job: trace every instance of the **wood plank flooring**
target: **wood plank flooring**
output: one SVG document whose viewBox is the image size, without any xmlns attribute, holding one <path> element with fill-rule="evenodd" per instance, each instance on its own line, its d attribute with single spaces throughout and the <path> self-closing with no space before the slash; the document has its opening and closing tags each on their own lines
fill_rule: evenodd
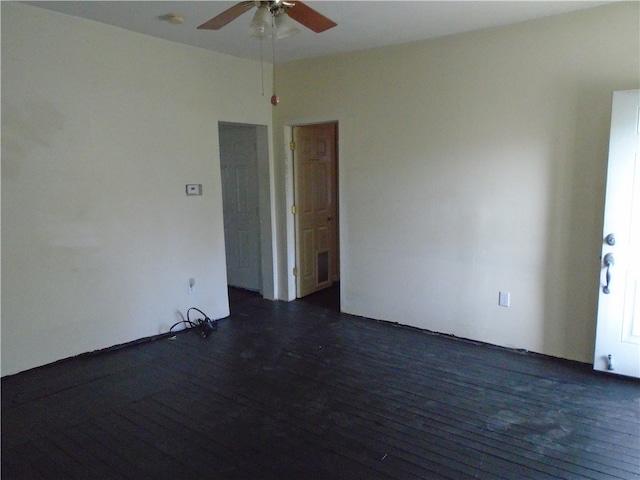
<svg viewBox="0 0 640 480">
<path fill-rule="evenodd" d="M 99 354 L 81 356 L 2 379 L 2 479 L 453 479 L 640 479 L 640 382 L 596 373 L 586 365 L 492 347 L 339 313 L 326 297 L 288 303 L 267 301 L 252 293 L 230 289 L 231 317 L 217 322 L 218 328 L 205 340 L 192 331 Z"/>
</svg>

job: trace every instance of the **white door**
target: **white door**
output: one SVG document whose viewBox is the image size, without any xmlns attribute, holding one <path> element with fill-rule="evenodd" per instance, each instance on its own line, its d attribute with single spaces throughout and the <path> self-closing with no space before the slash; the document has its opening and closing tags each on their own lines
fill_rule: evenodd
<svg viewBox="0 0 640 480">
<path fill-rule="evenodd" d="M 605 206 L 603 241 L 594 369 L 627 376 L 640 377 L 640 162 L 639 158 L 640 128 L 640 90 L 614 92 L 613 99 Z"/>
<path fill-rule="evenodd" d="M 229 285 L 260 292 L 260 232 L 257 157 L 257 136 L 255 127 L 246 125 L 220 124 L 219 130 L 225 241 L 227 268 L 227 281 Z"/>
<path fill-rule="evenodd" d="M 294 145 L 294 172 L 296 212 L 296 249 L 297 279 L 297 297 L 300 298 L 330 286 L 339 279 L 338 225 L 337 212 L 337 169 L 336 124 L 320 124 L 294 127 L 293 131 Z"/>
</svg>

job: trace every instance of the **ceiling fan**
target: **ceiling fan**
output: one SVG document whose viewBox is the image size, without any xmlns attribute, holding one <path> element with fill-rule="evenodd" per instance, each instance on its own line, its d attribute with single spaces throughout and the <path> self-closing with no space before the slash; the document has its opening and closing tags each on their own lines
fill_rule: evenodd
<svg viewBox="0 0 640 480">
<path fill-rule="evenodd" d="M 201 29 L 218 30 L 249 10 L 254 7 L 265 9 L 276 19 L 285 13 L 290 17 L 316 33 L 322 32 L 336 26 L 336 23 L 313 9 L 302 2 L 297 0 L 291 2 L 282 0 L 270 1 L 263 1 L 251 0 L 238 3 L 196 28 Z"/>
<path fill-rule="evenodd" d="M 273 94 L 271 98 L 271 103 L 274 107 L 279 104 L 280 98 L 275 92 L 276 75 L 275 70 L 275 39 L 285 37 L 298 32 L 297 27 L 291 22 L 291 18 L 315 32 L 319 33 L 334 27 L 336 23 L 298 0 L 292 1 L 279 0 L 271 1 L 264 1 L 253 0 L 239 2 L 198 27 L 200 29 L 218 30 L 231 22 L 255 6 L 257 9 L 249 29 L 251 36 L 260 38 L 261 59 L 262 66 L 262 40 L 270 34 L 273 42 Z M 264 96 L 264 80 L 262 76 L 262 87 Z"/>
</svg>

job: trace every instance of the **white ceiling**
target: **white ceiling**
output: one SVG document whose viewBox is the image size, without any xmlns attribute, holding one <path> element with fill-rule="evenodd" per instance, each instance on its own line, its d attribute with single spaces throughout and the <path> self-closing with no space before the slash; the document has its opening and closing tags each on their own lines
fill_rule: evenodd
<svg viewBox="0 0 640 480">
<path fill-rule="evenodd" d="M 336 22 L 337 26 L 318 35 L 302 26 L 297 35 L 276 41 L 276 63 L 311 57 L 352 51 L 431 38 L 519 22 L 599 6 L 610 1 L 467 1 L 456 0 L 442 1 L 403 1 L 385 0 L 371 1 L 357 0 L 345 1 L 305 0 L 306 4 Z M 200 30 L 196 27 L 235 4 L 235 1 L 34 1 L 27 4 L 112 25 L 140 33 L 243 58 L 260 59 L 259 41 L 247 34 L 254 10 L 249 11 L 218 31 Z M 168 13 L 184 14 L 185 20 L 182 25 L 172 25 L 161 18 Z M 271 47 L 269 39 L 264 47 L 265 61 L 271 62 Z"/>
</svg>

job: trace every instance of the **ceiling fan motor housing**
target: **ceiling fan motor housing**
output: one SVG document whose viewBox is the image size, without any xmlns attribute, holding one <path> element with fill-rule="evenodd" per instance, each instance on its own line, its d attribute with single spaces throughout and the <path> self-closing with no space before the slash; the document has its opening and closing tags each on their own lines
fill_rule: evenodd
<svg viewBox="0 0 640 480">
<path fill-rule="evenodd" d="M 254 0 L 252 1 L 244 1 L 236 4 L 226 10 L 203 24 L 196 28 L 201 29 L 218 30 L 255 6 L 259 8 L 266 7 L 274 17 L 286 12 L 293 19 L 313 31 L 319 33 L 334 27 L 338 24 L 313 9 L 301 1 L 290 2 L 282 0 L 272 1 L 262 1 Z"/>
</svg>

